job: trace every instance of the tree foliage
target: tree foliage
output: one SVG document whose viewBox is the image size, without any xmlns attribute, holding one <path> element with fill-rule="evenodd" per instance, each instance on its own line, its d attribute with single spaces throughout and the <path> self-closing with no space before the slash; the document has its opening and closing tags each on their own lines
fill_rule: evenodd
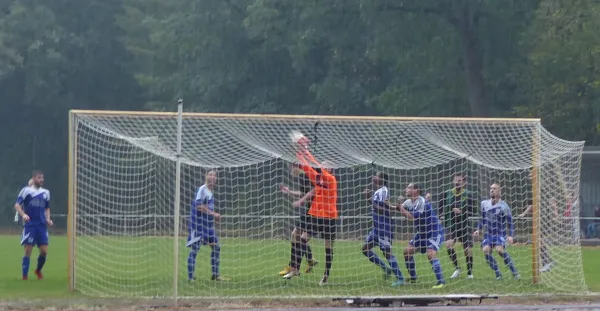
<svg viewBox="0 0 600 311">
<path fill-rule="evenodd" d="M 25 181 L 30 170 L 37 167 L 45 170 L 60 212 L 66 207 L 67 111 L 74 108 L 95 109 L 144 109 L 173 111 L 176 98 L 185 98 L 187 110 L 210 112 L 376 115 L 541 117 L 544 125 L 561 138 L 599 143 L 600 93 L 600 5 L 597 1 L 575 0 L 427 0 L 415 1 L 393 0 L 311 0 L 295 1 L 273 0 L 99 0 L 77 1 L 8 0 L 0 4 L 0 119 L 3 128 L 0 140 L 6 151 L 0 156 L 0 211 L 10 209 L 14 194 Z"/>
</svg>

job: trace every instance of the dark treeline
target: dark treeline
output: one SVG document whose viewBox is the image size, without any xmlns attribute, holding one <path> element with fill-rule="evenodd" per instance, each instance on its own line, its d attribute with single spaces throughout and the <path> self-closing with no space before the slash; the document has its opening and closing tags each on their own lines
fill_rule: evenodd
<svg viewBox="0 0 600 311">
<path fill-rule="evenodd" d="M 174 110 L 173 101 L 180 96 L 186 98 L 186 109 L 192 111 L 313 114 L 524 117 L 540 117 L 547 128 L 562 138 L 598 144 L 600 140 L 597 127 L 600 111 L 600 2 L 584 0 L 431 0 L 411 1 L 389 0 L 311 0 L 295 1 L 273 0 L 91 0 L 8 0 L 0 2 L 0 142 L 3 149 L 0 159 L 0 211 L 3 221 L 9 220 L 15 195 L 34 167 L 46 171 L 47 185 L 53 192 L 54 212 L 66 213 L 67 165 L 67 113 L 68 109 Z"/>
</svg>

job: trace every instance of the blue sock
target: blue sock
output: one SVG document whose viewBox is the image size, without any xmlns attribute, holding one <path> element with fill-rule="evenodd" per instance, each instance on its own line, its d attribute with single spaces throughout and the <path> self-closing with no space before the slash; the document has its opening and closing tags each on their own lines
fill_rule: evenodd
<svg viewBox="0 0 600 311">
<path fill-rule="evenodd" d="M 417 277 L 415 265 L 414 256 L 405 256 L 405 264 L 409 272 L 411 279 L 416 279 Z"/>
<path fill-rule="evenodd" d="M 369 260 L 370 261 L 381 268 L 387 273 L 388 269 L 389 270 L 386 264 L 371 250 L 366 250 L 368 251 L 363 251 L 363 253 Z"/>
<path fill-rule="evenodd" d="M 501 277 L 500 271 L 498 270 L 498 266 L 492 254 L 487 254 L 486 253 L 485 258 L 489 265 L 495 273 L 496 277 Z"/>
<path fill-rule="evenodd" d="M 436 258 L 435 258 L 430 261 L 432 266 L 432 269 L 439 283 L 445 283 L 442 272 L 441 266 L 439 260 Z"/>
<path fill-rule="evenodd" d="M 509 268 L 513 275 L 517 275 L 518 273 L 510 256 L 507 252 L 503 252 L 502 257 L 503 255 L 504 261 L 504 262 Z"/>
<path fill-rule="evenodd" d="M 22 275 L 23 277 L 27 277 L 28 275 L 30 264 L 30 257 L 24 256 L 22 260 Z"/>
<path fill-rule="evenodd" d="M 219 246 L 218 244 L 213 246 L 211 254 L 211 258 L 212 274 L 215 276 L 219 276 L 220 253 L 220 244 Z"/>
<path fill-rule="evenodd" d="M 191 280 L 194 278 L 194 273 L 196 261 L 196 257 L 199 249 L 195 247 L 193 247 L 188 256 L 187 264 L 188 272 L 188 279 Z"/>
<path fill-rule="evenodd" d="M 44 255 L 39 255 L 38 257 L 38 261 L 36 271 L 41 271 L 46 261 L 46 256 Z"/>
<path fill-rule="evenodd" d="M 398 280 L 402 280 L 404 279 L 398 264 L 396 257 L 392 255 L 387 259 L 393 272 Z"/>
</svg>

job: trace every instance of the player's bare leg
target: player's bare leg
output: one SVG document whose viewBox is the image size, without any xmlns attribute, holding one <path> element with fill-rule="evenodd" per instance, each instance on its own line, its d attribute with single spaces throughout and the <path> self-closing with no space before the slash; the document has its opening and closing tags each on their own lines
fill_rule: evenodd
<svg viewBox="0 0 600 311">
<path fill-rule="evenodd" d="M 500 245 L 501 246 L 496 246 L 495 248 L 497 252 L 503 259 L 505 264 L 509 268 L 515 279 L 520 280 L 520 275 L 516 269 L 512 260 L 512 259 L 506 250 L 505 247 Z"/>
<path fill-rule="evenodd" d="M 39 248 L 40 253 L 39 254 L 37 267 L 35 271 L 35 273 L 38 279 L 39 280 L 43 279 L 42 269 L 46 261 L 46 259 L 48 251 L 48 245 L 40 245 Z"/>
<path fill-rule="evenodd" d="M 437 257 L 437 251 L 433 249 L 429 248 L 428 247 L 426 254 L 432 266 L 432 269 L 435 275 L 437 280 L 437 284 L 433 286 L 433 289 L 439 289 L 444 287 L 445 285 L 445 281 L 443 277 L 441 266 L 441 265 L 438 258 Z"/>
<path fill-rule="evenodd" d="M 309 245 L 310 237 L 310 236 L 307 231 L 303 231 L 301 237 L 301 241 L 302 245 L 303 255 L 306 256 L 307 262 L 307 267 L 305 273 L 312 273 L 313 269 L 318 263 L 318 261 L 312 257 L 312 251 Z"/>
<path fill-rule="evenodd" d="M 24 245 L 24 255 L 22 263 L 22 277 L 23 281 L 28 279 L 28 275 L 30 262 L 30 258 L 32 253 L 33 247 L 33 245 L 29 245 L 28 244 Z"/>
<path fill-rule="evenodd" d="M 550 271 L 553 267 L 554 263 L 552 259 L 549 254 L 549 252 L 545 244 L 543 239 L 539 239 L 540 247 L 540 255 L 542 263 L 542 267 L 539 272 L 546 272 Z"/>
<path fill-rule="evenodd" d="M 403 253 L 405 261 L 405 264 L 409 273 L 410 277 L 409 281 L 412 283 L 416 283 L 417 279 L 416 268 L 414 259 L 414 255 L 416 251 L 415 247 L 409 244 L 405 249 L 404 247 Z"/>
<path fill-rule="evenodd" d="M 456 278 L 460 275 L 461 271 L 460 267 L 458 263 L 458 260 L 456 252 L 454 248 L 455 246 L 455 239 L 453 238 L 449 239 L 445 242 L 448 254 L 449 257 L 454 265 L 455 269 L 453 273 L 450 278 L 452 279 Z"/>
<path fill-rule="evenodd" d="M 325 242 L 326 259 L 325 262 L 325 269 L 323 277 L 320 282 L 319 285 L 324 286 L 322 285 L 327 285 L 331 267 L 332 266 L 333 256 L 333 246 L 334 242 L 330 239 L 326 239 Z"/>
<path fill-rule="evenodd" d="M 302 242 L 299 228 L 295 228 L 292 232 L 291 240 L 292 240 L 291 246 L 290 259 L 289 265 L 285 268 L 278 274 L 282 275 L 283 274 L 283 278 L 290 279 L 296 276 L 300 275 L 299 269 L 300 269 L 302 258 L 302 248 L 301 244 Z M 287 273 L 284 273 L 286 271 L 287 269 Z"/>
<path fill-rule="evenodd" d="M 498 266 L 494 258 L 492 253 L 492 249 L 489 245 L 485 245 L 482 249 L 486 260 L 490 267 L 495 273 L 496 277 L 498 280 L 502 279 L 502 276 L 498 268 Z"/>
</svg>

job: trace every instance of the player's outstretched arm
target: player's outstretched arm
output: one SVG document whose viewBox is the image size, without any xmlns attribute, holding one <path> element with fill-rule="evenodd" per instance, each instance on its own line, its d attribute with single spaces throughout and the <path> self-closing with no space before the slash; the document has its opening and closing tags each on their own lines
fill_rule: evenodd
<svg viewBox="0 0 600 311">
<path fill-rule="evenodd" d="M 292 190 L 288 187 L 282 184 L 280 186 L 280 190 L 284 193 L 298 198 L 303 196 L 303 194 L 299 191 Z"/>
<path fill-rule="evenodd" d="M 313 196 L 315 192 L 314 188 L 313 188 L 301 198 L 293 203 L 294 208 L 295 207 L 299 207 L 305 204 L 307 200 Z"/>
</svg>

